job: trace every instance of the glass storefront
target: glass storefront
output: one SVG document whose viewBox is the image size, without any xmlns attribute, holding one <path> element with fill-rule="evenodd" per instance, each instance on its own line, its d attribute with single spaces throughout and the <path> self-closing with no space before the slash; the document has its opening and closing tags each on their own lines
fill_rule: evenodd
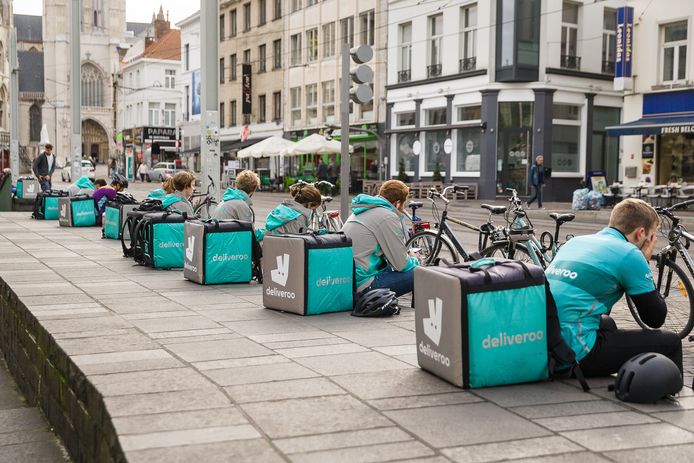
<svg viewBox="0 0 694 463">
<path fill-rule="evenodd" d="M 444 143 L 447 137 L 447 130 L 441 130 L 439 131 L 429 131 L 425 133 L 425 171 L 434 173 L 438 162 L 440 172 L 443 174 L 445 170 L 444 155 Z"/>
<path fill-rule="evenodd" d="M 681 182 L 694 183 L 694 134 L 679 134 L 677 135 L 662 135 L 658 136 L 658 147 L 656 156 L 658 160 L 658 184 L 662 185 L 672 182 Z"/>
<path fill-rule="evenodd" d="M 400 172 L 400 160 L 404 160 L 404 170 L 407 172 L 414 172 L 416 159 L 412 150 L 415 139 L 415 133 L 411 132 L 409 133 L 396 134 L 397 163 L 396 166 L 396 172 Z"/>
<path fill-rule="evenodd" d="M 480 158 L 481 156 L 480 141 L 481 132 L 479 127 L 465 128 L 457 129 L 456 171 L 461 172 L 479 172 L 480 168 Z"/>
<path fill-rule="evenodd" d="M 533 102 L 501 102 L 499 106 L 499 126 L 497 142 L 498 149 L 497 156 L 497 194 L 505 194 L 507 188 L 514 188 L 522 195 L 528 194 L 528 170 L 531 164 L 532 146 Z"/>
<path fill-rule="evenodd" d="M 592 154 L 590 166 L 591 171 L 603 170 L 606 174 L 608 185 L 617 181 L 619 177 L 619 137 L 608 136 L 605 127 L 618 125 L 620 121 L 620 115 L 621 111 L 619 108 L 603 107 L 595 106 L 593 112 Z"/>
</svg>

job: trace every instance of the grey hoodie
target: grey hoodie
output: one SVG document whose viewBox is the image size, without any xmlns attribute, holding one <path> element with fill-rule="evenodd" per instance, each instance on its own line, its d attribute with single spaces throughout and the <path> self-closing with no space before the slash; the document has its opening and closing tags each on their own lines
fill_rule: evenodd
<svg viewBox="0 0 694 463">
<path fill-rule="evenodd" d="M 168 195 L 163 199 L 162 203 L 165 210 L 170 211 L 178 211 L 182 213 L 185 213 L 192 217 L 194 215 L 194 211 L 192 205 L 188 199 L 179 191 L 175 191 Z"/>
<path fill-rule="evenodd" d="M 358 291 L 362 291 L 370 286 L 376 276 L 389 266 L 395 271 L 404 272 L 411 270 L 419 264 L 418 260 L 414 257 L 408 255 L 405 243 L 405 229 L 403 223 L 403 216 L 384 198 L 365 195 L 358 195 L 352 202 L 353 213 L 344 224 L 342 230 L 352 240 L 353 252 L 356 265 L 357 287 Z"/>
<path fill-rule="evenodd" d="M 266 232 L 273 234 L 295 234 L 306 233 L 310 225 L 312 211 L 293 199 L 289 199 L 284 201 L 273 210 L 268 216 L 266 222 Z"/>
</svg>

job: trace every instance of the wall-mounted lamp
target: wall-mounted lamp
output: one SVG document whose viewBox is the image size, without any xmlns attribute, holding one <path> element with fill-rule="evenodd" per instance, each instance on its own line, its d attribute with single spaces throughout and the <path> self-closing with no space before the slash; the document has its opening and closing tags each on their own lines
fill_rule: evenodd
<svg viewBox="0 0 694 463">
<path fill-rule="evenodd" d="M 481 132 L 481 133 L 485 133 L 487 127 L 487 123 L 486 122 L 482 122 L 480 126 Z"/>
<path fill-rule="evenodd" d="M 541 128 L 537 128 L 537 132 L 540 133 L 542 132 L 542 129 Z"/>
</svg>

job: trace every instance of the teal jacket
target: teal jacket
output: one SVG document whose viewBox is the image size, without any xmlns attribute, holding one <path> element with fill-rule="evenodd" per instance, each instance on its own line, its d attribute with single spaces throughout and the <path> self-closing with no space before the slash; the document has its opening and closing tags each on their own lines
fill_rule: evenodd
<svg viewBox="0 0 694 463">
<path fill-rule="evenodd" d="M 299 203 L 292 199 L 285 201 L 279 205 L 267 216 L 266 225 L 266 231 L 275 234 L 300 233 L 306 233 L 310 225 L 310 220 L 312 211 Z"/>
<path fill-rule="evenodd" d="M 163 208 L 168 211 L 177 211 L 182 213 L 186 213 L 191 217 L 194 213 L 192 205 L 188 199 L 184 197 L 181 192 L 175 191 L 175 192 L 167 195 L 163 198 L 162 203 Z"/>
<path fill-rule="evenodd" d="M 166 196 L 166 192 L 161 188 L 159 188 L 152 191 L 148 194 L 147 198 L 152 199 L 162 199 Z"/>
<path fill-rule="evenodd" d="M 222 198 L 223 201 L 215 208 L 212 217 L 219 220 L 239 220 L 249 222 L 254 225 L 255 217 L 252 207 L 252 201 L 248 194 L 241 190 L 233 188 L 227 188 Z M 255 236 L 258 241 L 262 241 L 266 230 L 260 229 L 255 229 Z"/>
<path fill-rule="evenodd" d="M 82 176 L 73 184 L 68 188 L 68 195 L 70 196 L 87 195 L 91 197 L 96 189 L 96 188 L 92 181 L 86 176 Z"/>
<path fill-rule="evenodd" d="M 361 194 L 352 200 L 352 213 L 341 230 L 352 239 L 353 252 L 356 266 L 356 275 L 358 291 L 362 291 L 370 286 L 375 276 L 384 271 L 390 266 L 394 270 L 400 272 L 406 272 L 415 268 L 419 263 L 418 259 L 408 255 L 405 243 L 405 234 L 404 215 L 393 207 L 391 203 L 382 197 Z"/>
</svg>

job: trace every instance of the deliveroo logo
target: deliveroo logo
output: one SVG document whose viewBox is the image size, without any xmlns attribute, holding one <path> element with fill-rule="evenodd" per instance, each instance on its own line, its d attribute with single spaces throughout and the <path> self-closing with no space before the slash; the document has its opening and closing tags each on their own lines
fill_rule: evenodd
<svg viewBox="0 0 694 463">
<path fill-rule="evenodd" d="M 189 262 L 193 262 L 194 255 L 195 237 L 193 236 L 189 236 L 187 246 L 185 252 L 186 258 Z"/>
<path fill-rule="evenodd" d="M 438 346 L 441 337 L 442 307 L 442 300 L 438 298 L 428 300 L 429 318 L 424 318 L 423 321 L 424 332 L 426 336 Z"/>
<path fill-rule="evenodd" d="M 271 277 L 272 281 L 282 286 L 286 285 L 288 279 L 289 261 L 289 255 L 285 253 L 281 256 L 276 256 L 277 268 L 271 271 Z"/>
<path fill-rule="evenodd" d="M 32 183 L 27 186 L 27 192 L 30 193 L 34 193 L 35 191 L 35 186 L 37 186 L 33 183 Z"/>
<path fill-rule="evenodd" d="M 60 216 L 63 218 L 67 218 L 67 204 L 63 203 L 60 212 Z"/>
</svg>

